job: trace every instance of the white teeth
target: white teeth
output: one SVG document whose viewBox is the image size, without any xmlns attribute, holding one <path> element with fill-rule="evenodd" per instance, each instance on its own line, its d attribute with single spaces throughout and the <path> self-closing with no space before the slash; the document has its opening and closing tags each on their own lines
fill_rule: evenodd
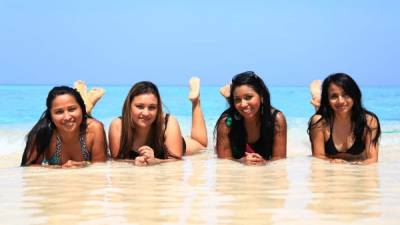
<svg viewBox="0 0 400 225">
<path fill-rule="evenodd" d="M 245 113 L 251 113 L 251 109 L 246 109 L 242 111 Z"/>
<path fill-rule="evenodd" d="M 66 125 L 64 126 L 70 127 L 74 125 L 74 122 L 68 122 L 63 124 Z"/>
</svg>

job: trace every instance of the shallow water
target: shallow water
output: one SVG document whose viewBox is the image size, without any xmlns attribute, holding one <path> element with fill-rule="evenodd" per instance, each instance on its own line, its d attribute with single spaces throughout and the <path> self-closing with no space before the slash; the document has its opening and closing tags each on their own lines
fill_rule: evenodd
<svg viewBox="0 0 400 225">
<path fill-rule="evenodd" d="M 181 161 L 146 167 L 135 167 L 128 163 L 114 162 L 94 164 L 86 168 L 76 169 L 55 169 L 36 167 L 21 168 L 16 166 L 21 156 L 14 154 L 8 155 L 8 160 L 15 164 L 11 167 L 0 169 L 0 203 L 2 210 L 0 217 L 1 224 L 161 224 L 299 224 L 300 221 L 315 224 L 398 224 L 400 217 L 400 180 L 399 176 L 400 164 L 391 156 L 398 156 L 399 147 L 390 141 L 382 141 L 381 146 L 381 158 L 379 163 L 367 166 L 333 164 L 307 156 L 307 145 L 298 145 L 297 151 L 290 151 L 286 160 L 275 161 L 263 166 L 245 166 L 233 161 L 216 159 L 212 150 L 206 150 L 199 154 L 186 157 Z M 394 140 L 386 136 L 384 140 Z"/>
</svg>

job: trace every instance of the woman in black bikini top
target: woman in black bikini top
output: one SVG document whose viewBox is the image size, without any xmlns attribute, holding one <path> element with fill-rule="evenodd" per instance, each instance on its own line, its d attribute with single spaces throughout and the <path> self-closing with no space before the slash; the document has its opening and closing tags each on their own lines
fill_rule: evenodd
<svg viewBox="0 0 400 225">
<path fill-rule="evenodd" d="M 329 76 L 323 82 L 321 96 L 313 96 L 313 99 L 320 99 L 320 107 L 316 103 L 317 112 L 311 118 L 309 122 L 308 130 L 312 147 L 313 156 L 318 158 L 330 160 L 335 162 L 350 161 L 366 164 L 377 162 L 378 158 L 378 144 L 381 131 L 379 121 L 375 114 L 367 110 L 362 106 L 360 89 L 353 79 L 349 75 L 342 73 L 337 73 Z"/>
<path fill-rule="evenodd" d="M 225 96 L 221 89 L 221 94 L 228 98 L 229 108 L 223 112 L 219 118 L 215 127 L 216 137 L 216 151 L 219 158 L 236 160 L 247 165 L 255 165 L 264 164 L 269 160 L 276 160 L 286 158 L 286 143 L 287 131 L 286 120 L 283 113 L 271 106 L 270 99 L 270 95 L 268 89 L 261 78 L 252 71 L 248 71 L 239 74 L 233 77 L 228 96 Z"/>
</svg>

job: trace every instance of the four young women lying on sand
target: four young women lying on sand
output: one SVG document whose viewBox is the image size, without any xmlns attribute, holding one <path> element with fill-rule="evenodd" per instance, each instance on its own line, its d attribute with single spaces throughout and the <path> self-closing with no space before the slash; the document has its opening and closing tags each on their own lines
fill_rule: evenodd
<svg viewBox="0 0 400 225">
<path fill-rule="evenodd" d="M 192 125 L 190 137 L 183 138 L 176 118 L 162 111 L 162 102 L 157 86 L 151 82 L 145 81 L 136 83 L 129 92 L 124 103 L 121 116 L 113 120 L 109 129 L 109 145 L 111 156 L 114 160 L 130 161 L 136 165 L 148 165 L 181 159 L 183 155 L 193 154 L 208 146 L 207 131 L 200 104 L 200 79 L 192 78 L 189 83 L 190 87 L 189 99 L 192 105 Z M 107 144 L 103 124 L 90 116 L 91 110 L 104 93 L 103 89 L 95 89 L 87 92 L 84 82 L 78 81 L 75 85 L 75 89 L 63 86 L 54 88 L 49 92 L 46 103 L 47 108 L 36 124 L 28 134 L 21 165 L 52 165 L 64 167 L 84 166 L 89 162 L 104 162 L 107 158 Z M 220 116 L 215 127 L 216 139 L 216 153 L 219 158 L 230 159 L 249 165 L 262 165 L 268 161 L 286 158 L 287 128 L 286 121 L 282 112 L 272 106 L 268 89 L 262 79 L 251 70 L 234 76 L 230 84 L 220 90 L 230 105 Z M 311 84 L 312 102 L 317 112 L 311 117 L 308 128 L 313 156 L 335 162 L 352 162 L 366 164 L 378 161 L 378 144 L 380 136 L 380 127 L 378 118 L 362 106 L 360 89 L 351 77 L 346 74 L 338 73 L 329 76 L 323 81 L 321 94 L 319 81 Z"/>
</svg>

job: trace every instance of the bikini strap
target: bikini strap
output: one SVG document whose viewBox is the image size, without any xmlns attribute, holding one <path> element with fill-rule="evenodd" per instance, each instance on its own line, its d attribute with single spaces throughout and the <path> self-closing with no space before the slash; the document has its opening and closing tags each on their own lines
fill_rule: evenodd
<svg viewBox="0 0 400 225">
<path fill-rule="evenodd" d="M 85 140 L 85 135 L 83 134 L 81 134 L 79 138 L 80 142 L 82 157 L 84 161 L 90 161 L 90 154 L 88 150 L 87 151 L 87 146 Z"/>
<path fill-rule="evenodd" d="M 53 161 L 50 163 L 54 164 L 59 165 L 61 161 L 61 139 L 59 135 L 57 133 L 56 135 L 56 150 L 54 154 L 55 155 L 51 157 L 51 161 Z"/>
<path fill-rule="evenodd" d="M 276 109 L 275 108 L 272 114 L 272 118 L 274 122 L 275 120 L 277 115 L 280 111 Z"/>
<path fill-rule="evenodd" d="M 168 113 L 165 115 L 164 128 L 165 126 L 164 131 L 164 136 L 167 128 L 167 125 L 169 117 L 170 114 Z"/>
<path fill-rule="evenodd" d="M 332 137 L 333 133 L 333 123 L 331 120 L 331 123 L 329 125 L 330 130 L 328 131 L 330 132 L 329 139 L 332 139 L 332 143 L 333 141 Z"/>
</svg>

